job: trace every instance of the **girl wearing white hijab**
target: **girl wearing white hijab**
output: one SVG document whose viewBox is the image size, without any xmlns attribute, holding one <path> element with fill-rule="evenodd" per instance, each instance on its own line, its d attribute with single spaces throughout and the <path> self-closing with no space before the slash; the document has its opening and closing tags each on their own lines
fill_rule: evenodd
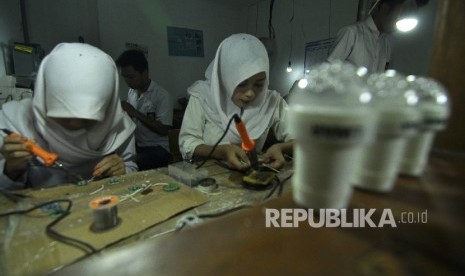
<svg viewBox="0 0 465 276">
<path fill-rule="evenodd" d="M 57 154 L 60 161 L 67 170 L 45 167 L 37 162 L 26 149 L 20 138 L 5 135 L 0 142 L 0 189 L 6 189 L 45 186 L 67 183 L 75 183 L 77 175 L 83 178 L 114 176 L 137 170 L 137 166 L 134 162 L 135 149 L 133 134 L 135 126 L 129 117 L 122 111 L 118 95 L 118 72 L 112 58 L 100 50 L 87 44 L 77 43 L 63 43 L 56 46 L 53 50 L 41 63 L 36 80 L 33 99 L 27 99 L 17 102 L 7 102 L 0 111 L 0 128 L 15 132 L 33 141 L 46 150 Z"/>
<path fill-rule="evenodd" d="M 245 125 L 251 139 L 255 140 L 256 149 L 259 153 L 262 149 L 270 129 L 272 129 L 278 141 L 286 141 L 272 145 L 262 157 L 263 161 L 275 168 L 281 168 L 285 162 L 283 152 L 292 152 L 293 143 L 288 134 L 285 126 L 287 105 L 278 92 L 268 90 L 269 76 L 269 61 L 265 47 L 256 37 L 246 34 L 234 34 L 223 41 L 217 50 L 215 58 L 209 66 L 205 74 L 207 80 L 195 82 L 188 90 L 190 96 L 181 127 L 179 138 L 180 150 L 184 159 L 189 160 L 208 156 L 213 146 L 223 134 L 232 116 L 238 114 Z M 244 170 L 251 166 L 246 154 L 241 148 L 241 138 L 235 127 L 230 127 L 228 133 L 213 153 L 213 158 L 226 161 L 230 167 L 237 169 Z"/>
</svg>

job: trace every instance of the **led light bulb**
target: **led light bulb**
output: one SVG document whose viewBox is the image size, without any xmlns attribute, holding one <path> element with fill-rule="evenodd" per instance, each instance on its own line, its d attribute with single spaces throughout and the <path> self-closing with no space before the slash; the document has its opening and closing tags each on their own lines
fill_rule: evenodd
<svg viewBox="0 0 465 276">
<path fill-rule="evenodd" d="M 355 67 L 347 63 L 337 62 L 330 64 L 321 64 L 310 71 L 308 75 L 308 85 L 304 88 L 297 86 L 291 91 L 288 120 L 289 130 L 296 140 L 294 151 L 294 162 L 295 170 L 292 182 L 293 188 L 293 198 L 296 203 L 307 208 L 342 208 L 346 207 L 352 193 L 352 189 L 349 180 L 356 163 L 357 154 L 360 147 L 372 140 L 374 133 L 374 117 L 368 96 L 360 96 L 366 93 L 370 93 L 365 87 Z"/>
<path fill-rule="evenodd" d="M 372 92 L 374 97 L 373 102 L 377 115 L 377 132 L 374 142 L 363 149 L 360 155 L 359 164 L 352 177 L 352 181 L 353 185 L 360 188 L 382 192 L 387 192 L 392 189 L 399 170 L 399 164 L 401 160 L 407 139 L 417 133 L 421 119 L 419 111 L 417 107 L 418 97 L 416 91 L 410 88 L 405 78 L 400 74 L 393 70 L 389 70 L 381 74 L 373 74 L 368 77 L 366 81 L 369 88 Z"/>
<path fill-rule="evenodd" d="M 400 168 L 400 173 L 412 176 L 421 176 L 426 166 L 428 158 L 436 132 L 440 131 L 446 128 L 446 122 L 450 115 L 450 104 L 447 91 L 443 86 L 436 81 L 432 79 L 421 77 L 415 77 L 409 76 L 407 80 L 411 88 L 416 90 L 419 96 L 419 108 L 421 113 L 422 119 L 418 135 L 408 138 Z"/>
</svg>

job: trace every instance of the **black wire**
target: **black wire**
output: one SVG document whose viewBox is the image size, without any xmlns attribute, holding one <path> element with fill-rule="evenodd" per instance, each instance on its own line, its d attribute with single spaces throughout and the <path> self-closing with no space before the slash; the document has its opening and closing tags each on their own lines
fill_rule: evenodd
<svg viewBox="0 0 465 276">
<path fill-rule="evenodd" d="M 272 24 L 272 17 L 274 4 L 275 0 L 271 0 L 270 2 L 269 19 L 268 23 L 269 37 L 270 39 L 274 39 L 275 37 L 275 32 L 274 28 Z"/>
<path fill-rule="evenodd" d="M 199 218 L 212 218 L 222 216 L 235 211 L 246 208 L 253 207 L 249 205 L 240 205 L 233 208 L 222 211 L 217 213 L 203 214 L 198 215 Z"/>
<path fill-rule="evenodd" d="M 278 178 L 280 177 L 275 176 L 276 183 L 272 188 L 270 192 L 262 199 L 265 200 L 271 197 L 275 192 L 278 188 L 278 196 L 282 196 L 281 195 L 283 191 L 284 183 L 285 183 L 291 178 L 293 174 L 291 174 L 282 180 L 282 181 Z"/>
<path fill-rule="evenodd" d="M 226 161 L 216 160 L 215 163 L 216 164 L 221 167 L 225 168 L 231 171 L 234 171 L 244 174 L 245 172 L 241 170 L 234 168 L 228 165 Z"/>
<path fill-rule="evenodd" d="M 218 145 L 226 135 L 232 122 L 234 118 L 234 116 L 232 116 L 228 123 L 226 128 L 223 134 L 215 144 L 208 155 L 203 161 L 203 162 L 196 167 L 196 169 L 198 169 L 202 167 L 211 157 L 212 156 L 214 151 Z"/>
<path fill-rule="evenodd" d="M 182 230 L 186 224 L 185 222 L 175 228 L 175 232 L 178 232 Z"/>
<path fill-rule="evenodd" d="M 331 38 L 331 22 L 332 6 L 332 0 L 330 0 L 329 3 L 329 10 L 328 25 L 328 38 Z"/>
<path fill-rule="evenodd" d="M 273 195 L 277 188 L 280 184 L 281 183 L 278 177 L 275 174 L 275 178 L 274 178 L 276 181 L 269 193 L 262 199 L 265 200 L 269 198 Z"/>
<path fill-rule="evenodd" d="M 278 195 L 279 197 L 282 193 L 284 184 L 293 176 L 293 173 L 290 174 L 290 175 L 285 178 L 281 181 L 280 180 L 281 184 L 281 185 Z"/>
<path fill-rule="evenodd" d="M 96 253 L 97 251 L 93 246 L 88 243 L 69 237 L 62 235 L 51 228 L 54 226 L 68 215 L 71 213 L 67 210 L 64 214 L 53 221 L 53 222 L 48 225 L 47 224 L 46 231 L 47 235 L 56 240 L 69 245 L 73 246 L 82 250 L 86 252 L 86 254 L 90 254 L 84 249 L 86 248 L 91 251 L 89 252 L 92 253 Z"/>
<path fill-rule="evenodd" d="M 295 11 L 294 10 L 294 1 L 296 0 L 293 0 L 292 13 L 292 15 L 290 19 L 289 18 L 290 26 L 290 48 L 289 59 L 289 63 L 290 63 L 292 58 L 293 44 L 293 23 Z"/>
<path fill-rule="evenodd" d="M 253 207 L 250 205 L 240 205 L 233 208 L 221 211 L 221 212 L 214 213 L 204 214 L 197 215 L 198 218 L 213 218 L 222 216 L 241 209 Z M 175 232 L 178 232 L 184 228 L 187 224 L 188 223 L 184 222 L 182 224 L 177 227 L 176 226 Z"/>
<path fill-rule="evenodd" d="M 4 217 L 12 215 L 21 214 L 25 214 L 40 208 L 57 202 L 62 202 L 66 201 L 67 202 L 71 200 L 63 199 L 61 200 L 56 200 L 45 202 L 35 206 L 28 209 L 22 210 L 17 210 L 9 212 L 4 213 L 0 213 L 0 217 Z"/>
<path fill-rule="evenodd" d="M 98 251 L 91 245 L 85 242 L 72 238 L 62 235 L 51 228 L 71 213 L 70 210 L 72 206 L 72 201 L 68 199 L 57 199 L 59 200 L 54 200 L 41 203 L 32 207 L 28 209 L 22 210 L 17 210 L 5 213 L 1 213 L 0 217 L 5 217 L 7 216 L 21 214 L 19 215 L 25 214 L 45 206 L 56 203 L 68 203 L 67 209 L 63 211 L 60 216 L 47 225 L 46 230 L 46 234 L 50 237 L 58 241 L 78 248 L 88 253 L 86 249 L 90 250 L 91 254 Z"/>
<path fill-rule="evenodd" d="M 43 163 L 39 161 L 37 156 L 34 156 L 34 158 L 31 158 L 28 163 L 29 168 L 43 168 L 52 171 L 60 171 L 64 173 L 65 175 L 66 181 L 74 183 L 75 182 L 77 183 L 84 180 L 81 176 L 77 174 L 72 172 L 66 168 L 62 166 L 52 166 L 48 167 L 43 164 Z M 29 180 L 26 181 L 29 182 Z"/>
</svg>

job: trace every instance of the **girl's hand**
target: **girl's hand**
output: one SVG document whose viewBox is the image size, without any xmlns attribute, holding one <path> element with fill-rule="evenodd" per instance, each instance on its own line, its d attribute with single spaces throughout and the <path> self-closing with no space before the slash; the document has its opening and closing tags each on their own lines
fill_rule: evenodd
<svg viewBox="0 0 465 276">
<path fill-rule="evenodd" d="M 261 161 L 266 164 L 275 169 L 279 169 L 283 167 L 285 164 L 285 158 L 283 154 L 283 150 L 280 143 L 279 144 L 275 144 L 268 148 L 268 149 L 261 157 Z"/>
<path fill-rule="evenodd" d="M 226 145 L 219 145 L 215 150 L 217 159 L 223 160 L 227 162 L 228 166 L 234 169 L 241 170 L 241 171 L 246 170 L 250 167 L 250 162 L 245 152 L 239 146 L 235 145 L 228 144 Z"/>
<path fill-rule="evenodd" d="M 11 180 L 17 179 L 25 170 L 28 164 L 28 161 L 32 158 L 32 154 L 28 150 L 23 142 L 21 137 L 16 137 L 11 135 L 3 137 L 3 144 L 1 148 L 0 147 L 0 152 L 3 156 L 5 160 L 4 174 L 8 176 Z"/>
<path fill-rule="evenodd" d="M 112 155 L 107 156 L 104 158 L 95 166 L 93 174 L 94 177 L 108 177 L 113 176 L 124 175 L 126 172 L 124 160 L 123 158 L 116 154 L 112 154 Z"/>
</svg>

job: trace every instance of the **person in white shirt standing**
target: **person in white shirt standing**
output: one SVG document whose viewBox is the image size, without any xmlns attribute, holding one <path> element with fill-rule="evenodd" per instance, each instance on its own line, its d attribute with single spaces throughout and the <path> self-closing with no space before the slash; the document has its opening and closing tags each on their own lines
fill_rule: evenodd
<svg viewBox="0 0 465 276">
<path fill-rule="evenodd" d="M 126 101 L 122 101 L 122 107 L 133 119 L 137 126 L 135 133 L 137 158 L 136 159 L 139 169 L 144 170 L 165 166 L 171 161 L 171 155 L 169 151 L 168 132 L 172 125 L 173 115 L 173 103 L 170 94 L 164 89 L 149 78 L 149 72 L 147 59 L 143 53 L 137 50 L 127 50 L 120 55 L 116 62 L 121 74 L 129 88 L 128 96 Z"/>
<path fill-rule="evenodd" d="M 367 67 L 368 73 L 382 72 L 388 69 L 391 56 L 391 50 L 387 35 L 393 32 L 395 28 L 395 23 L 400 14 L 404 0 L 380 0 L 375 3 L 370 16 L 364 20 L 348 26 L 343 27 L 338 33 L 335 43 L 327 59 L 330 62 L 337 60 L 347 61 L 357 66 Z"/>
</svg>

